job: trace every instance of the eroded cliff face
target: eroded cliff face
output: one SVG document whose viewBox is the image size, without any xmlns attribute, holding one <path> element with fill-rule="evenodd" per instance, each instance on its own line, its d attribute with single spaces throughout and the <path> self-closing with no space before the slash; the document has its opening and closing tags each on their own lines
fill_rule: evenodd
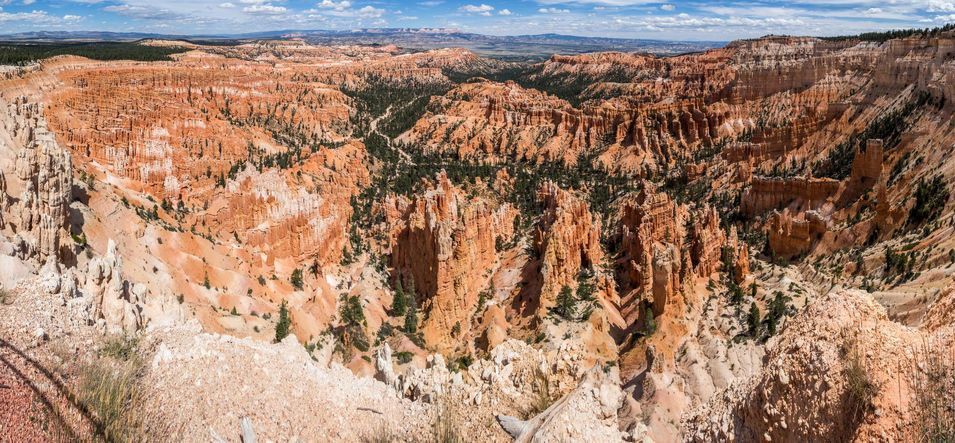
<svg viewBox="0 0 955 443">
<path fill-rule="evenodd" d="M 734 273 L 735 279 L 742 281 L 748 272 L 748 246 L 737 239 L 735 229 L 729 237 L 720 226 L 719 216 L 713 208 L 705 205 L 697 209 L 676 203 L 665 193 L 659 191 L 647 181 L 639 194 L 622 202 L 618 231 L 623 254 L 618 262 L 624 289 L 622 305 L 626 307 L 624 313 L 631 324 L 644 313 L 641 309 L 643 302 L 649 303 L 655 316 L 663 315 L 673 298 L 682 292 L 685 284 L 698 277 L 706 277 L 720 270 L 724 246 L 736 257 Z"/>
<path fill-rule="evenodd" d="M 565 287 L 576 288 L 583 272 L 598 269 L 604 262 L 604 255 L 600 242 L 601 224 L 592 214 L 587 203 L 582 201 L 567 191 L 560 189 L 554 182 L 547 182 L 538 190 L 538 198 L 543 209 L 543 213 L 534 232 L 534 247 L 540 262 L 540 293 L 535 300 L 537 317 L 543 318 L 556 303 L 559 292 Z M 616 297 L 612 286 L 608 284 L 607 276 L 601 274 L 594 276 L 602 298 L 612 300 Z"/>
<path fill-rule="evenodd" d="M 398 199 L 393 204 L 401 218 L 394 233 L 391 259 L 397 280 L 404 282 L 406 288 L 413 288 L 425 317 L 423 328 L 425 342 L 436 349 L 450 351 L 460 346 L 459 338 L 468 334 L 471 330 L 480 292 L 489 286 L 492 273 L 498 264 L 496 244 L 510 240 L 516 210 L 508 205 L 497 205 L 486 199 L 472 198 L 450 182 L 445 174 L 440 174 L 433 185 L 429 186 L 412 200 Z"/>
<path fill-rule="evenodd" d="M 498 162 L 513 157 L 534 162 L 553 161 L 572 164 L 576 163 L 577 156 L 595 140 L 598 134 L 591 134 L 580 113 L 565 101 L 533 89 L 526 89 L 512 82 L 502 84 L 485 81 L 476 81 L 459 85 L 444 96 L 433 98 L 424 116 L 402 137 L 403 141 L 417 145 L 426 152 L 441 152 L 452 150 L 465 160 Z"/>
<path fill-rule="evenodd" d="M 72 260 L 69 244 L 69 204 L 72 200 L 73 167 L 70 153 L 60 148 L 57 144 L 52 133 L 48 130 L 39 105 L 27 101 L 26 97 L 19 97 L 12 103 L 1 102 L 6 108 L 2 121 L 5 143 L 10 143 L 9 149 L 15 152 L 15 164 L 11 178 L 18 182 L 7 186 L 5 179 L 0 192 L 0 212 L 5 213 L 0 220 L 17 235 L 15 241 L 18 255 L 21 259 L 34 261 L 41 264 L 47 261 Z M 16 195 L 6 195 L 18 191 Z"/>
</svg>

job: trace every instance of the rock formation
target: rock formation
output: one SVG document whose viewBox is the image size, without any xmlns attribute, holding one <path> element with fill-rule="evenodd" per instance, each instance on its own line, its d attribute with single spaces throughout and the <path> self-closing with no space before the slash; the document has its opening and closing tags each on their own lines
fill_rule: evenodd
<svg viewBox="0 0 955 443">
<path fill-rule="evenodd" d="M 742 380 L 711 400 L 688 418 L 686 438 L 691 441 L 733 440 L 738 441 L 757 440 L 876 439 L 906 440 L 914 432 L 915 416 L 912 410 L 903 408 L 902 404 L 912 405 L 912 395 L 918 395 L 912 382 L 920 377 L 916 372 L 932 370 L 918 360 L 932 357 L 922 353 L 934 351 L 917 345 L 922 342 L 941 347 L 952 340 L 951 330 L 929 334 L 906 328 L 887 319 L 884 309 L 863 292 L 848 291 L 833 293 L 811 305 L 791 322 L 767 355 L 767 365 L 752 379 Z M 871 399 L 856 397 L 851 384 L 860 381 L 851 377 L 863 377 L 873 388 Z"/>
<path fill-rule="evenodd" d="M 6 180 L 0 191 L 0 212 L 6 212 L 0 219 L 14 226 L 14 230 L 24 243 L 21 250 L 25 251 L 24 259 L 31 259 L 38 263 L 45 263 L 49 257 L 61 260 L 61 241 L 68 239 L 69 204 L 72 200 L 72 163 L 70 153 L 59 148 L 52 133 L 48 131 L 39 105 L 27 102 L 25 98 L 20 98 L 9 106 L 4 125 L 14 143 L 22 143 L 20 147 L 14 146 L 16 152 L 15 175 L 23 192 L 10 204 L 6 192 Z"/>
<path fill-rule="evenodd" d="M 93 307 L 93 318 L 97 321 L 102 321 L 105 328 L 108 332 L 134 332 L 142 326 L 143 322 L 141 311 L 146 295 L 144 286 L 136 284 L 131 284 L 126 281 L 122 273 L 122 260 L 117 251 L 115 243 L 110 239 L 106 254 L 101 257 L 93 258 L 88 265 L 87 275 L 84 289 Z"/>
<path fill-rule="evenodd" d="M 729 247 L 737 258 L 736 263 L 738 268 L 731 271 L 741 277 L 748 272 L 748 248 L 732 235 L 733 243 L 727 243 L 727 236 L 720 226 L 719 217 L 714 208 L 704 206 L 699 209 L 693 209 L 673 202 L 667 194 L 657 191 L 651 183 L 644 183 L 642 192 L 622 202 L 619 226 L 620 243 L 624 253 L 620 261 L 623 280 L 622 312 L 631 324 L 642 314 L 639 303 L 641 294 L 646 294 L 646 301 L 652 305 L 655 317 L 663 314 L 671 298 L 682 291 L 685 283 L 691 276 L 707 276 L 719 270 L 724 246 Z"/>
<path fill-rule="evenodd" d="M 751 181 L 751 186 L 742 196 L 741 208 L 744 213 L 755 215 L 773 209 L 781 209 L 795 203 L 802 210 L 816 209 L 835 197 L 840 187 L 840 182 L 836 180 L 825 178 L 802 177 L 793 179 L 755 178 Z"/>
<path fill-rule="evenodd" d="M 405 282 L 405 287 L 413 287 L 426 318 L 423 324 L 424 340 L 430 345 L 442 350 L 453 349 L 455 337 L 453 330 L 465 335 L 470 329 L 480 293 L 488 285 L 491 270 L 496 264 L 496 243 L 498 239 L 508 240 L 512 234 L 514 209 L 508 205 L 496 205 L 482 198 L 468 198 L 464 192 L 452 185 L 445 174 L 440 174 L 435 183 L 411 200 L 399 198 L 393 204 L 401 218 L 393 240 L 391 261 L 397 278 Z"/>
<path fill-rule="evenodd" d="M 787 209 L 780 212 L 774 211 L 767 223 L 767 233 L 769 247 L 773 254 L 782 258 L 789 259 L 809 252 L 828 230 L 828 225 L 825 219 L 817 211 L 809 210 L 794 217 Z"/>
<path fill-rule="evenodd" d="M 582 272 L 596 269 L 603 261 L 603 254 L 600 243 L 600 221 L 594 219 L 589 209 L 589 205 L 551 182 L 545 182 L 538 192 L 538 197 L 543 207 L 543 214 L 534 232 L 534 246 L 540 259 L 541 290 L 537 301 L 537 316 L 542 318 L 547 315 L 548 309 L 554 306 L 559 292 L 566 286 L 575 288 Z"/>
</svg>

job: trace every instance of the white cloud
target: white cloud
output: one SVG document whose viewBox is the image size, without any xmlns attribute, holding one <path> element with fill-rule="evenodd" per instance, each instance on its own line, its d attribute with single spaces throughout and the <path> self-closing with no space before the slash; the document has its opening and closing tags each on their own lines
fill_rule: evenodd
<svg viewBox="0 0 955 443">
<path fill-rule="evenodd" d="M 486 16 L 490 16 L 492 11 L 495 9 L 494 7 L 486 4 L 474 5 L 468 4 L 463 6 L 458 9 L 464 12 Z"/>
<path fill-rule="evenodd" d="M 955 3 L 949 1 L 937 0 L 928 0 L 928 7 L 925 11 L 934 13 L 941 12 L 955 12 Z"/>
<path fill-rule="evenodd" d="M 512 14 L 512 12 L 508 9 L 504 8 L 506 9 L 500 9 L 502 10 L 498 11 L 498 14 L 504 16 L 508 16 Z"/>
<path fill-rule="evenodd" d="M 316 6 L 320 8 L 327 9 L 332 9 L 338 11 L 342 11 L 351 8 L 351 2 L 347 0 L 343 0 L 339 2 L 337 2 L 330 0 L 324 0 Z"/>
<path fill-rule="evenodd" d="M 53 27 L 57 27 L 78 21 L 83 17 L 72 15 L 67 15 L 62 17 L 49 15 L 46 11 L 40 10 L 35 10 L 28 12 L 20 12 L 16 13 L 4 12 L 0 11 L 0 23 L 12 22 L 13 26 L 27 24 Z"/>
<path fill-rule="evenodd" d="M 175 20 L 183 18 L 182 15 L 165 9 L 152 7 L 127 4 L 120 4 L 103 7 L 104 11 L 116 13 L 125 16 L 138 19 L 149 20 Z"/>
<path fill-rule="evenodd" d="M 562 9 L 550 7 L 551 8 L 540 8 L 539 7 L 538 12 L 544 14 L 563 14 L 571 12 L 567 9 Z"/>
<path fill-rule="evenodd" d="M 874 8 L 870 8 L 863 12 L 867 15 L 873 15 L 880 14 L 884 13 L 882 9 L 877 7 L 872 7 Z"/>
<path fill-rule="evenodd" d="M 219 7 L 224 8 L 235 8 L 236 5 L 232 3 L 228 2 L 223 3 L 219 4 Z"/>
<path fill-rule="evenodd" d="M 382 16 L 386 10 L 377 8 L 370 6 L 366 6 L 358 10 L 358 16 L 362 18 L 377 18 Z"/>
<path fill-rule="evenodd" d="M 24 5 L 32 5 L 37 0 L 23 0 L 22 3 Z"/>
<path fill-rule="evenodd" d="M 255 4 L 246 7 L 241 11 L 248 13 L 254 14 L 275 15 L 283 14 L 287 12 L 287 8 L 280 6 L 276 6 L 269 4 Z"/>
<path fill-rule="evenodd" d="M 675 10 L 675 6 L 672 4 L 664 4 L 660 6 L 660 9 L 666 11 L 671 11 Z"/>
</svg>

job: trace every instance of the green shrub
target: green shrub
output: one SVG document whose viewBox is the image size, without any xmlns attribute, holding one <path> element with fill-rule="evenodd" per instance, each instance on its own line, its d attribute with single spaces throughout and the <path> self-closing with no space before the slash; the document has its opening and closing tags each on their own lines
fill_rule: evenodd
<svg viewBox="0 0 955 443">
<path fill-rule="evenodd" d="M 366 321 L 360 299 L 356 296 L 343 296 L 341 305 L 339 309 L 339 315 L 343 325 L 350 326 L 362 326 L 366 324 Z"/>
<path fill-rule="evenodd" d="M 77 401 L 94 416 L 98 433 L 102 435 L 105 441 L 115 442 L 138 441 L 146 441 L 148 421 L 156 421 L 155 416 L 150 416 L 144 409 L 144 394 L 138 379 L 139 363 L 127 362 L 114 366 L 103 360 L 97 360 L 83 365 L 78 369 Z"/>
<path fill-rule="evenodd" d="M 911 399 L 908 403 L 910 416 L 914 419 L 917 437 L 919 442 L 955 442 L 955 381 L 955 355 L 942 344 L 926 341 L 916 347 L 906 375 L 899 376 L 907 377 L 911 392 Z"/>
<path fill-rule="evenodd" d="M 412 359 L 414 355 L 410 352 L 406 351 L 400 351 L 402 352 L 397 352 L 395 355 L 396 360 L 401 364 L 405 364 L 409 363 Z"/>
</svg>

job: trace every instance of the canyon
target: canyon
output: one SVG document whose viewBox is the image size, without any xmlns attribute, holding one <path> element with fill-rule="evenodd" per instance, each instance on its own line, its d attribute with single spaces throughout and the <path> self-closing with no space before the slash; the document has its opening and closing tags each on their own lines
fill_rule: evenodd
<svg viewBox="0 0 955 443">
<path fill-rule="evenodd" d="M 0 410 L 0 434 L 12 440 L 421 441 L 914 441 L 955 433 L 952 343 L 955 332 L 955 204 L 951 203 L 955 34 L 948 29 L 883 40 L 769 36 L 673 57 L 613 52 L 553 56 L 541 62 L 501 61 L 456 48 L 413 51 L 393 45 L 317 45 L 295 38 L 223 44 L 144 39 L 141 48 L 174 48 L 165 61 L 100 61 L 65 54 L 1 71 L 0 96 L 0 353 L 0 399 L 17 410 Z M 115 384 L 123 411 L 114 411 L 97 396 Z"/>
</svg>

